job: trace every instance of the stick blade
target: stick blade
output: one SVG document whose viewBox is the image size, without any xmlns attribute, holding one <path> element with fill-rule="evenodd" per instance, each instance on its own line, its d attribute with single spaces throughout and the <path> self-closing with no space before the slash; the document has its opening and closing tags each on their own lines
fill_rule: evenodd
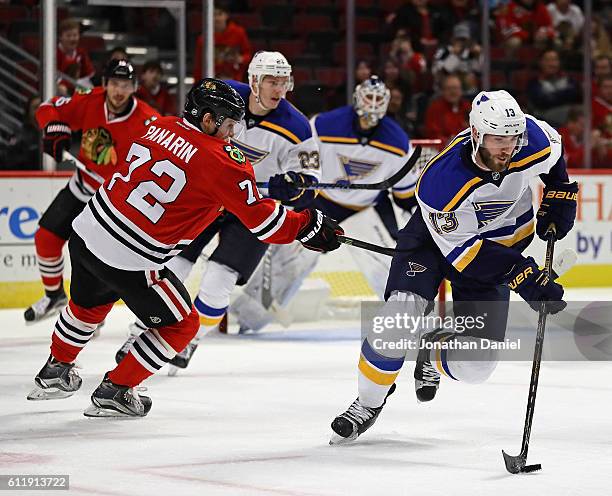
<svg viewBox="0 0 612 496">
<path fill-rule="evenodd" d="M 525 466 L 522 470 L 522 472 L 526 473 L 538 471 L 542 469 L 542 468 L 541 464 L 533 464 L 535 465 L 531 465 Z"/>
<path fill-rule="evenodd" d="M 526 463 L 526 459 L 520 455 L 516 456 L 508 455 L 505 451 L 501 450 L 503 455 L 506 468 L 509 473 L 516 474 L 520 473 L 525 467 Z"/>
</svg>

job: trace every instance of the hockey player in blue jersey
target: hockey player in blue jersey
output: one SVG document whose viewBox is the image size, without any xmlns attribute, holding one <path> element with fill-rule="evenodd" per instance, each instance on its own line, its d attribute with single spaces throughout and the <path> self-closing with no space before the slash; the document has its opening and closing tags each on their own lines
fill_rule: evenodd
<svg viewBox="0 0 612 496">
<path fill-rule="evenodd" d="M 391 117 L 386 116 L 391 92 L 377 76 L 373 76 L 356 86 L 352 104 L 316 115 L 309 121 L 319 149 L 321 181 L 329 183 L 346 182 L 353 184 L 371 184 L 386 180 L 401 169 L 412 152 L 408 135 Z M 295 243 L 287 246 L 272 246 L 266 256 L 270 258 L 260 265 L 238 299 L 232 303 L 231 312 L 235 314 L 242 330 L 257 331 L 276 318 L 298 290 L 303 281 L 315 267 L 319 254 L 309 253 Z M 384 225 L 381 229 L 371 226 L 377 243 L 393 247 L 397 231 L 396 219 L 386 191 L 359 189 L 326 189 L 320 191 L 312 204 L 339 222 L 341 222 L 370 207 L 375 207 Z M 384 285 L 390 262 L 389 257 L 359 250 L 352 250 L 351 254 L 373 290 L 382 297 Z M 414 193 L 418 174 L 416 167 L 390 188 L 395 204 L 405 211 L 410 211 L 416 204 Z"/>
<path fill-rule="evenodd" d="M 232 81 L 226 81 L 240 94 L 246 105 L 246 112 L 242 122 L 243 131 L 233 136 L 231 141 L 246 157 L 253 166 L 257 181 L 267 181 L 270 188 L 258 190 L 261 194 L 278 200 L 290 208 L 305 208 L 314 198 L 314 191 L 299 189 L 297 185 L 318 183 L 320 173 L 318 149 L 307 118 L 285 99 L 286 94 L 293 89 L 292 67 L 280 52 L 262 51 L 255 54 L 248 67 L 249 84 Z M 224 319 L 230 300 L 230 295 L 235 286 L 246 283 L 264 255 L 269 245 L 256 237 L 233 215 L 225 212 L 181 253 L 165 265 L 184 282 L 205 246 L 219 233 L 219 243 L 210 257 L 202 277 L 198 294 L 194 299 L 194 304 L 199 314 L 202 334 L 219 326 Z M 198 336 L 170 362 L 177 367 L 185 368 L 197 346 Z M 138 322 L 130 326 L 130 336 L 116 355 L 117 362 L 125 355 L 144 326 Z M 285 210 L 281 205 L 276 213 L 280 216 L 284 214 Z"/>
<path fill-rule="evenodd" d="M 432 401 L 438 389 L 441 375 L 471 383 L 484 382 L 497 364 L 495 351 L 482 352 L 478 360 L 466 355 L 463 349 L 437 351 L 434 346 L 450 339 L 467 342 L 480 340 L 503 341 L 507 322 L 509 291 L 514 290 L 536 311 L 544 300 L 549 313 L 557 313 L 565 307 L 562 286 L 547 276 L 533 259 L 521 254 L 536 234 L 544 240 L 551 223 L 556 227 L 556 239 L 562 239 L 574 225 L 578 184 L 569 180 L 559 134 L 548 124 L 523 113 L 515 99 L 505 91 L 480 92 L 473 101 L 470 116 L 470 127 L 455 137 L 426 167 L 418 180 L 416 194 L 419 210 L 399 233 L 398 253 L 393 259 L 385 293 L 387 302 L 397 302 L 407 314 L 418 316 L 427 315 L 443 277 L 452 283 L 454 317 L 482 315 L 485 306 L 486 324 L 483 328 L 460 333 L 443 330 L 420 331 L 419 347 L 414 374 L 416 395 L 419 401 Z M 375 336 L 371 331 L 362 344 L 359 365 L 359 395 L 346 411 L 333 420 L 331 444 L 353 441 L 375 422 L 389 396 L 395 389 L 395 382 L 406 355 L 407 350 L 383 351 L 375 349 Z M 545 184 L 543 199 L 534 219 L 530 181 L 538 175 Z M 402 332 L 395 330 L 394 340 Z"/>
</svg>

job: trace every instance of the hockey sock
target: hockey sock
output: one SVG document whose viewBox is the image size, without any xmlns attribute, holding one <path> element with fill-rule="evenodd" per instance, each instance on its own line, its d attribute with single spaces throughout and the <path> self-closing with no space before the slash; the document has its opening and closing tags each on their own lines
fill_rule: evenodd
<svg viewBox="0 0 612 496">
<path fill-rule="evenodd" d="M 194 265 L 194 263 L 187 259 L 177 255 L 167 262 L 165 266 L 175 274 L 180 281 L 184 283 L 188 277 Z"/>
<path fill-rule="evenodd" d="M 64 292 L 62 285 L 64 264 L 64 259 L 62 251 L 64 245 L 66 241 L 43 227 L 39 227 L 35 235 L 35 244 L 38 264 L 41 277 L 46 294 L 51 297 Z"/>
<path fill-rule="evenodd" d="M 439 338 L 441 346 L 433 348 L 430 352 L 430 359 L 432 364 L 441 375 L 463 382 L 475 384 L 486 381 L 497 365 L 497 351 L 489 346 L 483 346 L 491 340 L 470 336 L 466 336 L 459 333 L 451 333 Z M 450 340 L 454 340 L 453 347 L 444 347 L 444 343 Z"/>
<path fill-rule="evenodd" d="M 178 352 L 182 351 L 193 338 L 197 332 L 199 327 L 197 314 L 193 309 L 188 317 L 174 324 L 155 329 L 150 329 L 139 336 L 134 342 L 128 354 L 108 375 L 113 383 L 130 387 L 134 387 L 159 370 L 175 356 Z"/>
<path fill-rule="evenodd" d="M 94 332 L 98 326 L 106 317 L 113 305 L 112 303 L 87 309 L 77 305 L 71 300 L 67 306 L 62 310 L 55 325 L 55 329 L 52 336 L 51 353 L 54 358 L 61 362 L 72 363 L 80 352 L 90 340 Z"/>
<path fill-rule="evenodd" d="M 238 273 L 224 265 L 211 261 L 202 277 L 199 293 L 194 302 L 196 308 L 200 317 L 200 324 L 203 328 L 204 333 L 218 326 L 225 314 L 229 305 L 230 299 L 230 295 L 236 284 L 238 279 Z"/>
<path fill-rule="evenodd" d="M 402 357 L 391 358 L 383 355 L 374 350 L 370 344 L 368 339 L 365 339 L 362 345 L 358 368 L 359 399 L 361 404 L 368 407 L 375 408 L 380 407 L 383 403 L 389 390 L 397 377 L 405 359 Z"/>
</svg>

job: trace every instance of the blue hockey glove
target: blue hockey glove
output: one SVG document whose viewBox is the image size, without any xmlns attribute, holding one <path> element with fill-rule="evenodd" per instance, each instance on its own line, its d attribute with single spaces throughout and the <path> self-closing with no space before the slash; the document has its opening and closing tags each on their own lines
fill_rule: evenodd
<svg viewBox="0 0 612 496">
<path fill-rule="evenodd" d="M 530 306 L 534 311 L 539 311 L 541 301 L 545 301 L 548 313 L 554 314 L 564 309 L 567 304 L 562 299 L 564 292 L 564 288 L 547 275 L 544 271 L 540 270 L 532 257 L 528 257 L 521 263 L 517 263 L 510 272 L 508 278 L 508 287 L 519 294 Z"/>
<path fill-rule="evenodd" d="M 576 215 L 578 186 L 577 182 L 571 183 L 559 183 L 547 185 L 544 190 L 542 200 L 537 215 L 536 233 L 542 240 L 547 241 L 546 232 L 552 222 L 556 228 L 556 239 L 562 239 L 573 227 Z"/>
</svg>

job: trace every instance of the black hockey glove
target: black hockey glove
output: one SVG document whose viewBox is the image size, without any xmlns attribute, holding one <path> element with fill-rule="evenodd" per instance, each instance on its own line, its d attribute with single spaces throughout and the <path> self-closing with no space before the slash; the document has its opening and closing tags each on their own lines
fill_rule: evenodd
<svg viewBox="0 0 612 496">
<path fill-rule="evenodd" d="M 517 263 L 510 272 L 508 285 L 511 289 L 519 294 L 530 306 L 534 311 L 540 311 L 540 302 L 545 300 L 548 313 L 554 314 L 564 309 L 567 304 L 562 299 L 564 292 L 563 287 L 548 276 L 537 265 L 532 257 L 528 257 L 521 263 Z"/>
<path fill-rule="evenodd" d="M 307 190 L 302 189 L 299 187 L 312 185 L 318 183 L 317 179 L 312 176 L 303 174 L 293 171 L 288 172 L 271 176 L 268 181 L 268 195 L 272 198 L 279 200 L 284 203 L 289 203 L 294 202 L 304 195 Z"/>
<path fill-rule="evenodd" d="M 310 216 L 310 221 L 298 234 L 296 239 L 301 242 L 304 247 L 314 251 L 325 252 L 332 251 L 340 247 L 340 243 L 337 238 L 337 235 L 344 234 L 344 230 L 339 225 L 337 221 L 323 214 L 320 210 L 314 209 L 307 209 L 306 211 Z"/>
<path fill-rule="evenodd" d="M 547 185 L 544 190 L 542 200 L 537 215 L 536 233 L 542 240 L 547 241 L 546 232 L 550 224 L 554 222 L 556 229 L 556 239 L 562 239 L 573 227 L 576 215 L 578 186 L 577 182 L 570 183 L 559 183 Z"/>
<path fill-rule="evenodd" d="M 52 121 L 45 127 L 43 135 L 43 146 L 44 152 L 51 156 L 57 161 L 61 161 L 62 157 L 63 151 L 70 148 L 71 140 L 71 130 L 68 124 L 58 121 Z"/>
</svg>

